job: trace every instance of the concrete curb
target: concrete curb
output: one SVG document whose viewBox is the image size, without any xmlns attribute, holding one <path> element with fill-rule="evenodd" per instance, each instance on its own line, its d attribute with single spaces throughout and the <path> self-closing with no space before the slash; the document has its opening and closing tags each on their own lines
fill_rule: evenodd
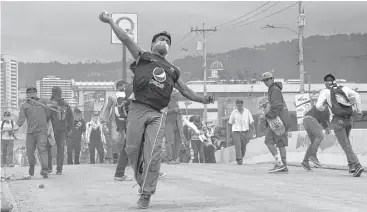
<svg viewBox="0 0 367 212">
<path fill-rule="evenodd" d="M 10 202 L 13 206 L 13 210 L 12 208 L 11 212 L 19 212 L 19 207 L 18 209 L 17 204 L 13 195 L 10 189 L 10 187 L 7 181 L 5 180 L 1 182 L 1 191 L 4 196 L 4 198 L 5 200 Z M 4 171 L 3 167 L 1 170 L 1 176 L 2 176 L 6 177 Z"/>
</svg>

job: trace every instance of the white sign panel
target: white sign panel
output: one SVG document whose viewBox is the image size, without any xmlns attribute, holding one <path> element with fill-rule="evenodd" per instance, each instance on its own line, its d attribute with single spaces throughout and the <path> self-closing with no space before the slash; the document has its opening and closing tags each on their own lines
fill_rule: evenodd
<svg viewBox="0 0 367 212">
<path fill-rule="evenodd" d="M 114 13 L 113 12 L 112 17 L 113 21 L 126 31 L 126 32 L 134 42 L 138 43 L 138 26 L 137 28 L 138 20 L 138 16 L 139 15 L 135 14 Z M 120 44 L 122 43 L 117 37 L 112 29 L 111 30 L 111 43 L 114 44 Z"/>
<path fill-rule="evenodd" d="M 311 109 L 311 105 L 310 96 L 307 92 L 307 94 L 300 94 L 295 96 L 295 100 L 296 112 L 297 116 L 298 124 L 302 124 L 302 121 L 305 114 L 306 113 Z"/>
</svg>

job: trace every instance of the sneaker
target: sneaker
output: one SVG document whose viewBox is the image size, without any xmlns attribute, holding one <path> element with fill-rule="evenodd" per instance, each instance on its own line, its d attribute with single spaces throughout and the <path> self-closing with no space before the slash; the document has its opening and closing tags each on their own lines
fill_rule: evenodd
<svg viewBox="0 0 367 212">
<path fill-rule="evenodd" d="M 137 206 L 142 209 L 144 209 L 148 208 L 150 201 L 150 199 L 151 195 L 141 194 L 139 199 L 137 203 Z"/>
<path fill-rule="evenodd" d="M 30 166 L 29 169 L 29 174 L 30 176 L 34 176 L 34 169 L 35 167 L 34 166 Z"/>
<path fill-rule="evenodd" d="M 42 171 L 41 170 L 40 175 L 42 175 L 44 179 L 48 178 L 48 172 Z"/>
<path fill-rule="evenodd" d="M 166 177 L 168 175 L 165 173 L 159 173 L 159 179 L 162 179 Z"/>
<path fill-rule="evenodd" d="M 354 174 L 353 172 L 353 177 L 360 177 L 363 172 L 364 172 L 364 169 L 360 164 L 355 170 Z"/>
<path fill-rule="evenodd" d="M 174 165 L 178 164 L 174 161 L 172 160 L 168 162 L 166 163 L 168 164 Z"/>
<path fill-rule="evenodd" d="M 240 159 L 236 159 L 238 165 L 242 165 L 243 163 L 244 162 Z"/>
<path fill-rule="evenodd" d="M 287 167 L 284 167 L 286 168 L 280 171 L 280 172 L 284 173 L 288 173 L 289 171 Z"/>
<path fill-rule="evenodd" d="M 176 164 L 180 164 L 180 158 L 177 158 L 175 162 Z"/>
<path fill-rule="evenodd" d="M 9 164 L 8 167 L 14 167 L 14 165 L 13 164 Z"/>
<path fill-rule="evenodd" d="M 49 174 L 53 172 L 54 171 L 49 169 L 48 172 Z"/>
<path fill-rule="evenodd" d="M 275 168 L 273 168 L 267 172 L 272 173 L 279 172 L 287 168 L 287 167 L 283 165 L 279 165 L 277 164 L 273 167 Z"/>
<path fill-rule="evenodd" d="M 115 175 L 114 180 L 119 181 L 132 181 L 132 178 L 129 177 L 125 175 L 121 177 L 116 177 Z"/>
<path fill-rule="evenodd" d="M 310 166 L 308 161 L 303 161 L 301 164 L 302 167 L 307 171 L 312 171 L 311 167 Z"/>
<path fill-rule="evenodd" d="M 59 169 L 56 173 L 56 175 L 62 175 L 62 171 L 60 170 Z"/>
<path fill-rule="evenodd" d="M 310 156 L 308 159 L 309 161 L 313 163 L 317 166 L 322 166 L 322 165 L 318 160 L 316 156 Z"/>
<path fill-rule="evenodd" d="M 354 174 L 356 170 L 354 169 L 356 168 L 351 168 L 350 166 L 349 170 L 349 174 Z"/>
</svg>

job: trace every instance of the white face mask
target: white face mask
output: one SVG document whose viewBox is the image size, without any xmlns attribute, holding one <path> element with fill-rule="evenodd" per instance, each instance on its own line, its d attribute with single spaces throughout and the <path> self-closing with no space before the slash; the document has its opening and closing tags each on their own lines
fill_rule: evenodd
<svg viewBox="0 0 367 212">
<path fill-rule="evenodd" d="M 153 46 L 153 50 L 156 50 L 159 54 L 164 55 L 166 55 L 168 53 L 169 49 L 169 45 L 164 41 L 159 41 Z"/>
</svg>

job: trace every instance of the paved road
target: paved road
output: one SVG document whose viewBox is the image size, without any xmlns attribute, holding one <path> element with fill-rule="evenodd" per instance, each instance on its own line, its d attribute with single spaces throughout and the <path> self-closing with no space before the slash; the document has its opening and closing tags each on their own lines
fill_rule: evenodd
<svg viewBox="0 0 367 212">
<path fill-rule="evenodd" d="M 290 167 L 290 174 L 267 174 L 270 165 L 247 165 L 239 166 L 232 164 L 181 164 L 179 165 L 163 165 L 161 170 L 168 173 L 168 177 L 159 182 L 156 195 L 152 197 L 151 207 L 148 211 L 170 212 L 175 211 L 223 212 L 227 211 L 240 212 L 286 212 L 334 211 L 343 212 L 367 212 L 367 179 L 366 175 L 359 178 L 354 178 L 348 175 L 346 171 L 324 170 L 319 169 L 312 172 L 306 172 L 302 169 L 297 167 Z M 133 188 L 135 182 L 117 182 L 112 180 L 115 165 L 98 165 L 65 166 L 65 172 L 63 176 L 50 175 L 49 179 L 44 180 L 38 175 L 27 181 L 10 181 L 9 185 L 20 212 L 100 212 L 142 211 L 136 208 L 137 194 L 138 187 Z M 16 172 L 19 175 L 28 171 L 24 168 L 7 169 L 7 175 Z M 37 188 L 40 183 L 45 185 L 44 189 Z M 132 175 L 132 170 L 128 167 L 128 174 Z M 36 172 L 40 172 L 38 166 Z"/>
</svg>

